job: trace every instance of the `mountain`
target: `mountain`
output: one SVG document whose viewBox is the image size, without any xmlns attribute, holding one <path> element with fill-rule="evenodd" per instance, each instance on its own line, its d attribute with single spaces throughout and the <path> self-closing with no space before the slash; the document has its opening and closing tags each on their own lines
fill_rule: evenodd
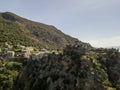
<svg viewBox="0 0 120 90">
<path fill-rule="evenodd" d="M 65 47 L 67 45 L 76 43 L 76 42 L 82 45 L 83 46 L 87 47 L 91 47 L 90 45 L 82 42 L 77 39 L 65 34 L 59 30 L 55 27 L 50 25 L 48 25 L 41 23 L 35 22 L 21 17 L 17 15 L 10 12 L 3 12 L 5 13 L 0 13 L 0 42 L 8 42 L 14 44 L 12 45 L 21 44 L 27 46 L 33 46 L 41 48 L 47 48 L 56 49 Z"/>
<path fill-rule="evenodd" d="M 28 20 L 19 16 L 9 12 L 4 12 L 6 13 L 0 13 L 0 90 L 120 90 L 120 53 L 117 49 L 111 48 L 112 49 L 102 48 L 92 48 L 91 44 L 84 43 L 80 41 L 77 39 L 65 34 L 53 26 Z M 21 45 L 30 46 L 32 46 L 40 48 L 55 49 L 62 49 L 62 52 L 57 53 L 37 52 L 31 53 L 29 58 L 23 58 L 23 54 L 27 52 L 23 49 L 24 53 L 20 48 L 15 47 L 16 45 L 25 47 Z M 12 56 L 12 58 L 15 54 L 16 57 L 11 59 L 9 58 L 4 58 L 4 56 Z M 13 47 L 13 51 L 11 47 L 8 50 L 8 46 Z M 12 51 L 7 51 L 10 49 Z"/>
</svg>

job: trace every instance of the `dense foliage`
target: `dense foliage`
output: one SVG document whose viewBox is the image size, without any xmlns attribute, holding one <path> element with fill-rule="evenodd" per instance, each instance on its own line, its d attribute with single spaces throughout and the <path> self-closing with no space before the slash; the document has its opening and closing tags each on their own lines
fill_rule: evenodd
<svg viewBox="0 0 120 90">
<path fill-rule="evenodd" d="M 85 49 L 85 48 L 78 45 L 72 46 L 72 45 L 65 47 L 63 54 L 61 54 L 57 55 L 53 54 L 46 56 L 39 60 L 30 60 L 29 62 L 20 75 L 18 80 L 16 80 L 16 85 L 14 86 L 14 90 L 16 90 L 16 88 L 19 88 L 21 90 L 120 90 L 120 53 L 115 49 L 96 49 L 94 48 L 90 50 Z"/>
<path fill-rule="evenodd" d="M 7 12 L 5 13 L 0 13 L 0 90 L 55 90 L 120 90 L 120 53 L 118 50 L 114 49 L 93 48 L 88 44 L 81 42 L 78 40 L 67 35 L 66 35 L 52 26 L 43 24 L 41 23 L 31 21 L 20 17 L 12 13 Z M 17 48 L 17 45 L 32 46 L 39 48 L 53 49 L 57 49 L 64 50 L 59 52 L 62 52 L 58 54 L 52 53 L 54 54 L 43 54 L 43 57 L 38 60 L 32 60 L 30 57 L 28 61 L 21 60 L 20 58 L 24 59 L 23 58 L 21 53 L 22 53 L 21 49 Z M 5 56 L 7 51 L 11 51 L 16 54 L 14 55 L 20 57 L 17 61 L 15 57 L 14 60 L 4 59 L 6 58 Z M 7 48 L 4 42 L 8 42 Z M 63 48 L 67 45 L 69 45 L 65 48 Z"/>
<path fill-rule="evenodd" d="M 19 72 L 22 67 L 22 64 L 17 62 L 10 61 L 2 59 L 0 59 L 0 90 L 14 90 L 12 89 L 15 79 L 16 81 L 16 77 L 17 77 Z"/>
</svg>

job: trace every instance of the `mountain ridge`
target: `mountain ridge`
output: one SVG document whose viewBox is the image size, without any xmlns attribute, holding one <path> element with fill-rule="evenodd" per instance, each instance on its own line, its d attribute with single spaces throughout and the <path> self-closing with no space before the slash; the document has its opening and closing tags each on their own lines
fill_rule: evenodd
<svg viewBox="0 0 120 90">
<path fill-rule="evenodd" d="M 0 13 L 0 73 L 0 90 L 55 90 L 120 90 L 120 53 L 118 49 L 110 48 L 112 49 L 104 48 L 93 48 L 90 44 L 82 42 L 77 39 L 65 34 L 53 26 L 40 23 L 29 20 L 26 19 L 9 12 L 4 12 L 6 13 Z M 53 52 L 51 51 L 57 51 L 57 53 Z M 29 54 L 29 57 L 25 57 L 28 56 Z M 37 47 L 39 48 L 34 48 Z"/>
<path fill-rule="evenodd" d="M 6 37 L 4 38 L 8 38 L 3 41 L 9 41 L 13 43 L 15 42 L 18 43 L 26 45 L 35 46 L 40 46 L 46 48 L 62 48 L 66 46 L 67 45 L 76 43 L 76 42 L 86 47 L 91 47 L 90 45 L 82 42 L 77 39 L 70 36 L 66 34 L 65 34 L 61 31 L 55 27 L 54 26 L 41 23 L 29 20 L 19 16 L 13 13 L 9 12 L 3 12 L 5 13 L 0 13 L 0 20 L 1 18 L 0 23 L 1 28 L 0 26 L 1 35 L 4 32 Z M 13 37 L 12 40 L 13 41 L 9 40 L 12 38 L 11 37 Z M 1 42 L 2 40 L 2 39 L 0 40 Z M 6 33 L 7 31 L 7 35 Z M 13 34 L 14 32 L 14 36 Z M 8 35 L 9 34 L 11 35 Z"/>
</svg>

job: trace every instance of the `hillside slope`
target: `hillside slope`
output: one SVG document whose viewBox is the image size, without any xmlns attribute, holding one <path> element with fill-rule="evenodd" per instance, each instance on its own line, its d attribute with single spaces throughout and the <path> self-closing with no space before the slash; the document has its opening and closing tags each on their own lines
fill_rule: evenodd
<svg viewBox="0 0 120 90">
<path fill-rule="evenodd" d="M 90 52 L 85 49 L 78 46 L 69 46 L 65 48 L 63 54 L 61 54 L 57 55 L 53 54 L 46 56 L 39 60 L 34 60 L 30 59 L 26 66 L 23 68 L 18 77 L 15 83 L 14 88 L 13 90 L 19 89 L 20 90 L 120 90 L 120 53 L 115 49 L 94 49 L 91 51 Z"/>
<path fill-rule="evenodd" d="M 75 38 L 69 36 L 65 34 L 53 26 L 40 23 L 32 21 L 26 19 L 9 12 L 3 12 L 5 13 L 0 13 L 0 42 L 9 42 L 13 44 L 20 44 L 28 46 L 34 46 L 48 48 L 56 49 L 57 48 L 62 48 L 69 44 L 73 44 L 77 42 L 78 43 L 86 47 L 90 47 L 90 45 L 82 42 Z"/>
</svg>

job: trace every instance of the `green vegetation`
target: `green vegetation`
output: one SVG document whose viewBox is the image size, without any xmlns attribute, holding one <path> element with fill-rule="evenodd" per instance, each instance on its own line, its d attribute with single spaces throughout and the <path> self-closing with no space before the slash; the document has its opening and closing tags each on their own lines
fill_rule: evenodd
<svg viewBox="0 0 120 90">
<path fill-rule="evenodd" d="M 67 46 L 63 51 L 63 54 L 56 55 L 54 54 L 48 55 L 46 58 L 46 56 L 39 60 L 30 60 L 26 67 L 22 73 L 17 81 L 16 86 L 15 84 L 14 88 L 20 88 L 20 90 L 50 90 L 48 89 L 55 90 L 120 90 L 120 81 L 119 83 L 120 74 L 119 69 L 120 71 L 120 53 L 115 49 L 94 49 L 96 48 L 88 49 L 85 48 L 80 45 L 69 45 L 71 46 Z"/>
<path fill-rule="evenodd" d="M 0 90 L 14 90 L 12 89 L 15 79 L 16 81 L 16 77 L 17 77 L 19 72 L 22 67 L 22 64 L 17 62 L 8 61 L 3 59 L 0 59 Z"/>
<path fill-rule="evenodd" d="M 35 22 L 25 19 L 14 14 L 9 12 L 4 12 L 6 13 L 0 13 L 0 43 L 8 42 L 13 44 L 14 45 L 20 44 L 21 45 L 28 46 L 32 46 L 40 48 L 55 49 L 61 49 L 66 46 L 66 45 L 75 43 L 76 41 L 80 43 L 80 44 L 85 46 L 86 47 L 91 47 L 90 45 L 83 43 L 74 38 L 70 37 L 71 36 L 66 35 L 54 27 L 49 25 L 47 25 L 40 23 Z"/>
<path fill-rule="evenodd" d="M 82 42 L 63 33 L 52 26 L 39 23 L 28 20 L 9 12 L 4 12 L 6 13 L 0 13 L 0 90 L 19 90 L 33 90 L 120 90 L 120 53 L 118 50 L 114 49 L 108 49 L 98 48 L 98 49 L 91 47 L 91 45 Z M 39 55 L 36 56 L 37 60 L 31 60 L 31 58 L 27 59 L 22 57 L 22 49 L 17 47 L 17 45 L 22 45 L 19 47 L 29 46 L 33 46 L 35 50 L 33 51 L 37 51 L 37 49 L 44 48 L 48 50 L 60 50 L 61 53 L 57 54 L 54 53 L 50 54 L 47 53 L 40 55 L 44 57 L 41 57 L 39 61 L 38 58 L 41 56 Z M 10 56 L 15 60 L 9 59 L 11 60 L 2 59 L 8 54 L 8 58 L 11 50 L 11 54 Z M 15 58 L 14 57 L 15 54 Z"/>
</svg>

